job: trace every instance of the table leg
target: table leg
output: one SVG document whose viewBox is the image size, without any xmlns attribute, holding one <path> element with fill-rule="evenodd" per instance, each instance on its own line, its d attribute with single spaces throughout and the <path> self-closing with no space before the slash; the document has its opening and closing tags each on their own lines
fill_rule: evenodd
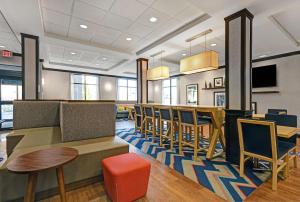
<svg viewBox="0 0 300 202">
<path fill-rule="evenodd" d="M 68 201 L 66 199 L 65 185 L 64 182 L 64 177 L 63 168 L 62 166 L 57 168 L 56 169 L 57 179 L 59 187 L 61 201 L 64 202 Z"/>
<path fill-rule="evenodd" d="M 210 159 L 208 160 L 212 159 L 214 153 L 218 138 L 218 129 L 214 129 L 213 132 L 210 144 L 209 145 L 208 151 L 206 155 L 206 159 Z"/>
<path fill-rule="evenodd" d="M 38 173 L 33 172 L 35 173 L 29 173 L 27 185 L 24 201 L 25 202 L 34 202 L 35 198 L 35 190 L 38 174 Z"/>
</svg>

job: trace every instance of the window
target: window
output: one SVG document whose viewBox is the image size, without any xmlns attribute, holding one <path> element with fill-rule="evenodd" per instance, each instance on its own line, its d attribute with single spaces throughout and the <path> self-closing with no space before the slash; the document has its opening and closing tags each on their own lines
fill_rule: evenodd
<svg viewBox="0 0 300 202">
<path fill-rule="evenodd" d="M 71 99 L 76 100 L 95 100 L 99 99 L 99 92 L 98 77 L 96 76 L 88 75 L 72 74 L 71 77 Z"/>
<path fill-rule="evenodd" d="M 117 96 L 118 100 L 127 101 L 136 101 L 137 99 L 137 81 L 133 79 L 125 79 L 121 78 L 123 79 L 118 79 L 117 82 L 118 91 Z"/>
<path fill-rule="evenodd" d="M 177 104 L 177 80 L 176 78 L 172 78 L 172 79 L 163 80 L 162 83 L 162 103 L 165 104 Z"/>
</svg>

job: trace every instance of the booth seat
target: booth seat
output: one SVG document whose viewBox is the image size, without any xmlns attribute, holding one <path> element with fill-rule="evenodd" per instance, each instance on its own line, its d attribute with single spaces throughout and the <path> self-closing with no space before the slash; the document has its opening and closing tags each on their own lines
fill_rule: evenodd
<svg viewBox="0 0 300 202">
<path fill-rule="evenodd" d="M 6 168 L 7 163 L 19 156 L 24 154 L 42 149 L 57 147 L 70 147 L 78 150 L 79 155 L 75 160 L 64 166 L 66 187 L 78 188 L 102 179 L 102 174 L 101 160 L 111 156 L 122 154 L 128 152 L 128 144 L 115 135 L 115 120 L 114 109 L 115 103 L 102 101 L 92 102 L 71 102 L 49 101 L 16 101 L 14 104 L 14 123 L 15 129 L 7 137 L 8 159 L 0 166 L 0 201 L 21 200 L 24 196 L 27 180 L 27 175 L 22 175 L 9 172 Z M 37 199 L 51 196 L 57 189 L 57 184 L 55 171 L 51 170 L 40 173 L 36 187 L 37 195 Z M 58 110 L 49 111 L 42 109 L 57 103 Z M 21 110 L 23 115 L 17 113 Z M 41 116 L 37 120 L 36 116 Z M 52 118 L 47 120 L 47 116 Z M 31 121 L 25 120 L 23 119 L 31 119 Z M 36 103 L 36 107 L 27 107 L 34 106 Z"/>
</svg>

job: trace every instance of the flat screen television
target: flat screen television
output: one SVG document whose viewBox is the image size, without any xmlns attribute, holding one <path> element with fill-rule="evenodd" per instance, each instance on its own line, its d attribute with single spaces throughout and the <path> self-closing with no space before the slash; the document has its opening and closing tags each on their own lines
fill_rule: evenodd
<svg viewBox="0 0 300 202">
<path fill-rule="evenodd" d="M 255 88 L 269 87 L 273 87 L 277 86 L 277 74 L 276 65 L 267 65 L 269 66 L 264 66 L 252 68 L 252 87 Z"/>
</svg>

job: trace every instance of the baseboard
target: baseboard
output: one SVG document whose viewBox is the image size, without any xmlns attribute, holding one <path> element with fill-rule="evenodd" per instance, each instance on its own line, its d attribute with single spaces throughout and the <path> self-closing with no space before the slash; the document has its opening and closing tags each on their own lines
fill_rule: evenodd
<svg viewBox="0 0 300 202">
<path fill-rule="evenodd" d="M 97 182 L 103 182 L 103 175 L 100 175 L 98 176 L 82 180 L 65 185 L 66 191 L 70 191 L 76 189 L 93 184 Z M 59 194 L 58 187 L 54 188 L 52 188 L 44 191 L 38 192 L 36 193 L 35 197 L 35 201 L 37 201 L 45 199 L 53 196 Z M 9 201 L 10 202 L 23 202 L 24 198 L 23 197 L 21 198 Z"/>
</svg>

